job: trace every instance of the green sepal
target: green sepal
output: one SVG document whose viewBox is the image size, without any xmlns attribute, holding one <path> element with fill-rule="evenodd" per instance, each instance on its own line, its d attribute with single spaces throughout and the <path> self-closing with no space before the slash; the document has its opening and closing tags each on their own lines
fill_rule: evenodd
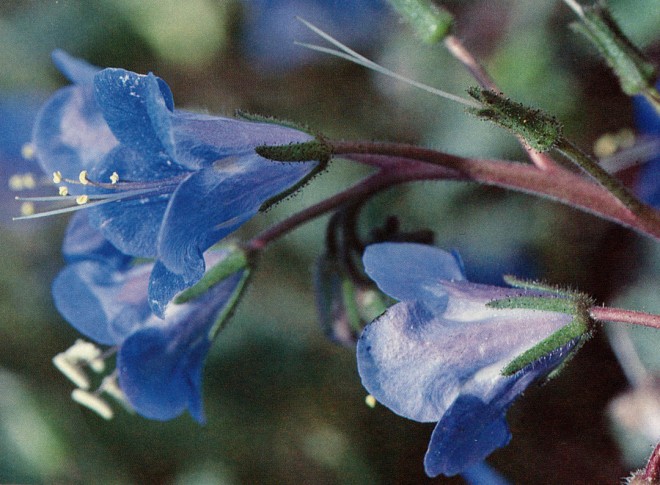
<svg viewBox="0 0 660 485">
<path fill-rule="evenodd" d="M 585 36 L 596 48 L 618 78 L 622 89 L 627 95 L 646 94 L 649 99 L 653 99 L 652 91 L 656 73 L 655 66 L 645 58 L 644 54 L 626 37 L 612 16 L 604 2 L 599 2 L 592 6 L 583 8 L 584 13 L 579 22 L 571 23 L 571 28 Z"/>
<path fill-rule="evenodd" d="M 284 145 L 264 145 L 258 146 L 254 149 L 259 155 L 270 160 L 282 162 L 305 162 L 313 160 L 321 162 L 321 164 L 327 164 L 334 153 L 332 146 L 321 137 L 318 137 L 313 140 L 297 143 L 292 143 Z"/>
<path fill-rule="evenodd" d="M 389 2 L 398 13 L 402 17 L 408 22 L 423 41 L 430 44 L 436 43 L 444 39 L 452 30 L 454 18 L 453 15 L 443 8 L 429 0 L 389 0 Z"/>
<path fill-rule="evenodd" d="M 316 133 L 306 124 L 295 122 L 290 120 L 280 119 L 272 116 L 262 115 L 241 110 L 235 110 L 235 116 L 244 120 L 254 122 L 273 124 L 301 131 L 314 136 Z"/>
<path fill-rule="evenodd" d="M 524 309 L 557 312 L 568 314 L 575 314 L 576 306 L 575 300 L 560 297 L 526 296 L 517 296 L 496 300 L 490 301 L 485 306 L 498 309 Z"/>
<path fill-rule="evenodd" d="M 477 108 L 467 108 L 469 113 L 492 122 L 506 129 L 523 138 L 530 147 L 540 152 L 544 152 L 552 148 L 562 137 L 562 125 L 556 118 L 538 109 L 531 108 L 505 97 L 500 93 L 475 87 L 468 88 L 468 94 L 484 106 Z"/>
<path fill-rule="evenodd" d="M 515 288 L 525 289 L 530 290 L 543 291 L 555 294 L 559 296 L 567 297 L 584 296 L 583 294 L 570 290 L 565 289 L 536 280 L 523 279 L 513 275 L 503 275 L 503 280 L 509 285 Z"/>
<path fill-rule="evenodd" d="M 249 263 L 247 254 L 239 247 L 233 245 L 226 248 L 231 252 L 227 257 L 207 271 L 201 279 L 196 284 L 180 293 L 174 300 L 174 304 L 182 304 L 197 298 L 205 293 L 211 288 L 237 272 L 243 270 L 247 271 Z"/>
<path fill-rule="evenodd" d="M 563 327 L 546 338 L 533 347 L 512 360 L 501 372 L 503 376 L 511 376 L 523 369 L 534 362 L 562 347 L 575 339 L 585 337 L 591 333 L 590 328 L 582 323 L 580 319 L 576 318 L 567 325 Z"/>
<path fill-rule="evenodd" d="M 593 323 L 588 311 L 593 302 L 590 298 L 585 295 L 574 292 L 564 292 L 555 288 L 553 290 L 557 296 L 516 296 L 493 301 L 486 303 L 488 307 L 500 309 L 522 309 L 558 312 L 573 315 L 571 322 L 558 330 L 534 346 L 515 358 L 505 366 L 501 373 L 505 376 L 510 376 L 518 372 L 534 362 L 564 346 L 573 340 L 580 338 L 572 350 L 574 354 L 592 334 Z M 533 289 L 543 289 L 543 284 L 532 281 Z M 557 374 L 558 369 L 549 374 L 549 378 Z"/>
<path fill-rule="evenodd" d="M 226 303 L 222 310 L 218 315 L 208 334 L 209 340 L 213 340 L 218 333 L 223 329 L 233 314 L 241 299 L 251 277 L 252 272 L 248 269 L 245 269 L 240 280 L 231 296 Z"/>
</svg>

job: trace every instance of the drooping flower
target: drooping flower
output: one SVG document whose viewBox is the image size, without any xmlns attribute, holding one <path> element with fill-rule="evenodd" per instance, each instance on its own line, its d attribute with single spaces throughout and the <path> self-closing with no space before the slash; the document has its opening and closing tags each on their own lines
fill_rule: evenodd
<svg viewBox="0 0 660 485">
<path fill-rule="evenodd" d="M 121 69 L 112 68 L 100 70 L 57 50 L 53 55 L 56 65 L 74 84 L 55 93 L 42 109 L 34 130 L 34 145 L 42 168 L 67 184 L 67 192 L 88 207 L 90 222 L 120 251 L 131 256 L 157 260 L 150 278 L 149 301 L 155 313 L 162 316 L 166 304 L 174 294 L 197 281 L 205 271 L 203 252 L 256 214 L 264 203 L 299 183 L 313 172 L 318 164 L 314 162 L 287 164 L 270 161 L 258 156 L 254 148 L 262 144 L 275 145 L 306 141 L 312 138 L 301 131 L 271 123 L 260 123 L 208 116 L 174 109 L 172 95 L 166 83 L 152 74 L 141 75 Z"/>
<path fill-rule="evenodd" d="M 357 346 L 358 369 L 364 386 L 378 401 L 399 415 L 420 422 L 437 422 L 424 461 L 426 471 L 429 476 L 457 474 L 480 462 L 497 448 L 505 446 L 511 438 L 505 419 L 506 411 L 517 397 L 534 381 L 546 376 L 560 365 L 579 344 L 577 338 L 537 359 L 512 375 L 502 375 L 503 369 L 517 357 L 571 322 L 572 316 L 563 312 L 515 308 L 495 308 L 486 304 L 493 301 L 524 297 L 563 298 L 557 294 L 535 290 L 525 290 L 474 284 L 465 280 L 459 261 L 451 254 L 429 246 L 407 243 L 385 243 L 368 246 L 363 257 L 366 271 L 384 293 L 400 301 L 364 329 Z"/>
<path fill-rule="evenodd" d="M 65 256 L 70 264 L 63 269 L 54 281 L 53 294 L 56 306 L 64 318 L 80 332 L 98 344 L 107 345 L 116 350 L 116 377 L 119 388 L 132 408 L 145 417 L 158 420 L 172 419 L 186 410 L 200 423 L 204 420 L 201 390 L 203 364 L 211 343 L 211 333 L 218 316 L 225 309 L 241 286 L 244 272 L 240 271 L 213 287 L 201 297 L 183 304 L 169 303 L 162 319 L 152 313 L 147 300 L 149 277 L 153 263 L 134 265 L 87 223 L 87 212 L 79 212 L 75 216 L 64 246 Z M 228 255 L 227 250 L 210 250 L 206 256 L 208 265 L 218 263 Z M 82 236 L 87 236 L 87 244 L 81 246 Z"/>
</svg>

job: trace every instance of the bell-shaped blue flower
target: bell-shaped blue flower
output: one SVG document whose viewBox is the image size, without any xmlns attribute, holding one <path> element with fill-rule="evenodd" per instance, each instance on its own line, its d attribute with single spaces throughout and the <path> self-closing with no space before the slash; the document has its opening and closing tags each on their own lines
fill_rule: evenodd
<svg viewBox="0 0 660 485">
<path fill-rule="evenodd" d="M 512 360 L 571 322 L 572 315 L 551 311 L 494 308 L 486 305 L 491 301 L 523 296 L 560 297 L 542 292 L 475 284 L 465 281 L 460 263 L 454 255 L 429 246 L 407 243 L 382 243 L 367 247 L 363 258 L 366 272 L 386 294 L 400 301 L 364 329 L 357 346 L 357 363 L 363 385 L 381 403 L 399 415 L 420 422 L 437 422 L 424 462 L 427 475 L 456 475 L 480 462 L 494 450 L 507 444 L 511 437 L 505 418 L 506 411 L 516 398 L 534 381 L 545 376 L 563 362 L 575 344 L 575 340 L 536 360 L 513 375 L 505 376 L 501 372 Z"/>
<path fill-rule="evenodd" d="M 174 109 L 172 94 L 164 81 L 152 74 L 141 75 L 121 69 L 98 69 L 57 50 L 53 56 L 55 63 L 74 84 L 55 93 L 42 109 L 36 124 L 33 139 L 39 161 L 47 173 L 58 173 L 73 195 L 85 194 L 91 223 L 120 251 L 130 256 L 155 259 L 156 263 L 150 279 L 149 301 L 154 312 L 161 316 L 168 301 L 180 290 L 195 283 L 205 271 L 203 252 L 255 215 L 264 203 L 301 182 L 315 170 L 317 162 L 288 164 L 270 161 L 259 156 L 254 149 L 260 145 L 276 145 L 307 141 L 312 137 L 301 131 L 271 123 L 259 123 L 216 117 Z M 71 184 L 80 178 L 81 184 Z"/>
<path fill-rule="evenodd" d="M 120 387 L 131 406 L 140 414 L 150 419 L 165 420 L 172 419 L 186 410 L 199 422 L 204 422 L 201 388 L 203 363 L 211 344 L 211 332 L 218 316 L 230 302 L 242 282 L 243 271 L 238 272 L 213 287 L 202 296 L 187 303 L 167 305 L 163 319 L 152 313 L 147 300 L 149 277 L 153 264 L 130 265 L 127 258 L 101 237 L 85 220 L 87 213 L 81 212 L 75 216 L 65 242 L 65 254 L 70 263 L 60 273 L 53 283 L 53 294 L 56 306 L 64 318 L 79 331 L 97 343 L 115 347 L 117 351 L 117 378 Z M 206 254 L 207 263 L 216 264 L 228 255 L 228 251 L 212 250 Z M 87 246 L 74 244 L 84 235 L 89 236 Z"/>
</svg>

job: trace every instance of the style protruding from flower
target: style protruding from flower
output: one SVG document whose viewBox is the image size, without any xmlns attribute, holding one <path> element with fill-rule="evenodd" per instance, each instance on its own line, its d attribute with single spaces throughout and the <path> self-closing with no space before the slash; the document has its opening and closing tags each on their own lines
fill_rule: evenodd
<svg viewBox="0 0 660 485">
<path fill-rule="evenodd" d="M 88 211 L 90 223 L 118 250 L 130 256 L 156 259 L 149 283 L 149 302 L 154 312 L 162 318 L 167 304 L 175 294 L 199 280 L 205 271 L 203 253 L 256 214 L 265 203 L 301 184 L 319 167 L 315 162 L 288 164 L 266 160 L 254 151 L 255 146 L 297 143 L 313 139 L 307 133 L 273 123 L 259 123 L 210 116 L 175 109 L 171 91 L 164 81 L 152 74 L 142 75 L 116 68 L 98 69 L 59 50 L 52 55 L 56 65 L 74 84 L 57 91 L 41 110 L 34 132 L 33 142 L 39 162 L 47 174 L 56 174 L 58 180 L 66 186 L 65 196 L 45 197 L 40 200 L 73 200 Z M 75 206 L 49 212 L 56 213 L 79 209 Z"/>
<path fill-rule="evenodd" d="M 401 416 L 420 422 L 437 422 L 424 461 L 425 470 L 429 476 L 458 474 L 482 461 L 495 450 L 506 445 L 511 437 L 505 418 L 508 408 L 531 383 L 547 376 L 561 365 L 588 335 L 579 336 L 541 356 L 511 375 L 504 375 L 503 370 L 514 360 L 572 323 L 575 316 L 568 313 L 519 307 L 496 308 L 491 302 L 553 301 L 570 303 L 570 298 L 558 292 L 474 284 L 466 280 L 460 262 L 455 255 L 430 246 L 410 243 L 382 243 L 368 246 L 363 257 L 366 272 L 384 293 L 399 301 L 364 329 L 357 346 L 358 369 L 364 386 L 376 400 Z"/>
<path fill-rule="evenodd" d="M 124 401 L 139 414 L 150 419 L 170 420 L 187 410 L 197 422 L 204 422 L 201 387 L 203 364 L 219 319 L 225 318 L 245 285 L 248 269 L 239 270 L 213 286 L 200 296 L 182 304 L 170 303 L 165 309 L 163 320 L 152 313 L 148 303 L 147 294 L 152 263 L 136 264 L 107 241 L 87 222 L 88 212 L 79 212 L 74 216 L 64 244 L 64 253 L 69 264 L 59 274 L 53 284 L 53 295 L 57 309 L 68 322 L 88 338 L 101 345 L 109 346 L 109 350 L 102 353 L 94 344 L 78 342 L 69 350 L 55 357 L 54 364 L 79 387 L 73 396 L 76 401 L 94 410 L 107 419 L 113 416 L 109 406 L 100 396 L 104 393 Z M 104 378 L 97 391 L 90 391 L 90 380 L 85 372 L 88 368 L 98 374 L 104 371 L 103 360 L 116 353 L 116 370 Z M 213 265 L 220 263 L 232 253 L 226 249 L 207 251 L 206 264 Z"/>
</svg>

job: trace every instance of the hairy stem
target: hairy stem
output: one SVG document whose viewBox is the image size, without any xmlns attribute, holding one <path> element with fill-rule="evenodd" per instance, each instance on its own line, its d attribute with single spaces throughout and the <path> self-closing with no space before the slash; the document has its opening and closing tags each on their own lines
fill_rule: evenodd
<svg viewBox="0 0 660 485">
<path fill-rule="evenodd" d="M 660 212 L 642 204 L 643 211 L 634 212 L 624 205 L 606 189 L 581 175 L 562 169 L 555 170 L 551 175 L 535 166 L 508 161 L 464 158 L 411 145 L 391 143 L 369 142 L 340 142 L 332 142 L 333 154 L 380 167 L 388 166 L 392 171 L 397 164 L 400 170 L 416 170 L 419 163 L 429 164 L 429 168 L 435 167 L 452 170 L 453 178 L 465 179 L 552 199 L 631 228 L 656 239 L 660 239 Z M 428 178 L 442 178 L 436 175 Z"/>
<path fill-rule="evenodd" d="M 651 314 L 643 312 L 629 310 L 617 308 L 603 307 L 594 306 L 589 309 L 589 313 L 592 318 L 599 321 L 604 321 L 625 323 L 650 327 L 660 329 L 660 315 Z"/>
</svg>

